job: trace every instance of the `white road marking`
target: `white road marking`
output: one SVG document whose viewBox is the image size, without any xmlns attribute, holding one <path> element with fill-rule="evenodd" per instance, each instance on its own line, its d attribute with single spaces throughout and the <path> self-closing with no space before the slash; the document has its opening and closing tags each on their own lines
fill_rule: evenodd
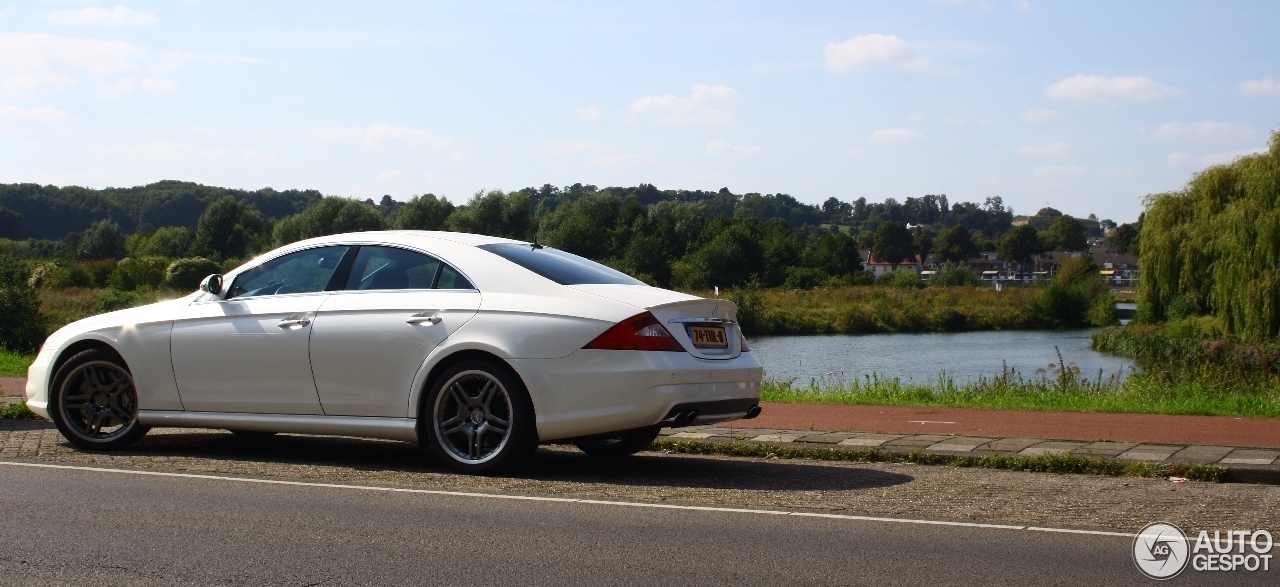
<svg viewBox="0 0 1280 587">
<path fill-rule="evenodd" d="M 952 421 L 937 421 L 921 420 L 916 421 L 908 421 L 908 423 L 931 424 L 956 424 Z"/>
<path fill-rule="evenodd" d="M 20 467 L 83 471 L 134 475 L 293 486 L 447 496 L 615 506 L 644 508 L 783 516 L 939 526 L 1063 533 L 1132 538 L 1134 534 L 1128 533 L 1088 530 L 1050 528 L 1029 526 L 882 517 L 794 511 L 665 504 L 572 498 L 494 494 L 473 492 L 404 488 L 249 478 L 202 474 L 147 471 L 38 463 L 0 461 L 0 465 Z"/>
</svg>

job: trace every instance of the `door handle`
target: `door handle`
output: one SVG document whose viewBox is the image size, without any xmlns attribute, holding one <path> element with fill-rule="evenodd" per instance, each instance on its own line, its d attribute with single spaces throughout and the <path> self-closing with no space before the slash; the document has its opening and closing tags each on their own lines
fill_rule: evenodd
<svg viewBox="0 0 1280 587">
<path fill-rule="evenodd" d="M 412 315 L 406 319 L 406 322 L 410 324 L 417 324 L 426 323 L 430 325 L 438 324 L 442 321 L 442 317 L 435 311 L 429 311 Z"/>
<path fill-rule="evenodd" d="M 278 323 L 279 328 L 305 327 L 308 326 L 312 321 L 308 318 L 287 318 Z"/>
</svg>

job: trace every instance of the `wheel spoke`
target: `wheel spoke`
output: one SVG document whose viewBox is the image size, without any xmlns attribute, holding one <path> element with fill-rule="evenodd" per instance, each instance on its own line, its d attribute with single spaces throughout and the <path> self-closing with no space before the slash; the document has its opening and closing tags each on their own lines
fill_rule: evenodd
<svg viewBox="0 0 1280 587">
<path fill-rule="evenodd" d="M 506 432 L 506 427 L 509 426 L 509 422 L 491 414 L 491 413 L 486 412 L 486 422 L 493 426 L 502 428 L 502 434 Z"/>
<path fill-rule="evenodd" d="M 469 430 L 469 426 L 465 420 L 463 420 L 452 425 L 441 423 L 441 436 L 450 436 L 456 433 Z M 447 428 L 444 426 L 450 426 Z"/>
<path fill-rule="evenodd" d="M 119 422 L 121 426 L 127 425 L 132 418 L 131 415 L 115 406 L 112 406 L 110 413 L 112 418 Z"/>
<path fill-rule="evenodd" d="M 469 439 L 469 456 L 473 459 L 478 459 L 481 457 L 481 453 L 484 434 L 486 431 L 483 425 L 473 431 Z"/>
<path fill-rule="evenodd" d="M 498 387 L 493 380 L 488 380 L 478 395 L 478 401 L 481 407 L 488 411 L 490 403 L 496 395 Z"/>
<path fill-rule="evenodd" d="M 451 394 L 459 405 L 460 408 L 464 406 L 474 406 L 475 400 L 468 395 L 460 382 L 455 382 L 450 388 Z"/>
</svg>

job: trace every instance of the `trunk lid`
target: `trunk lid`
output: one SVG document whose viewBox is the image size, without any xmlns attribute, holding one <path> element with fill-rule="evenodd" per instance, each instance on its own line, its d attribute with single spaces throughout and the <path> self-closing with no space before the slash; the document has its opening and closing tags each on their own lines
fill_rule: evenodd
<svg viewBox="0 0 1280 587">
<path fill-rule="evenodd" d="M 649 310 L 687 352 L 696 357 L 707 359 L 732 359 L 741 355 L 740 330 L 736 321 L 737 309 L 733 302 L 721 299 L 708 299 L 654 287 L 629 285 L 599 284 L 583 284 L 567 286 L 636 307 L 637 311 Z"/>
</svg>

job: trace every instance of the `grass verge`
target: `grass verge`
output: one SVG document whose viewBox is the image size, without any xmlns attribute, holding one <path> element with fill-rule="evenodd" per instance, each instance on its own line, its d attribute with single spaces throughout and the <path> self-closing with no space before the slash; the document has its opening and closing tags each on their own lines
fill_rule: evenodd
<svg viewBox="0 0 1280 587">
<path fill-rule="evenodd" d="M 1086 412 L 1230 416 L 1237 417 L 1280 417 L 1280 388 L 1264 389 L 1253 388 L 1225 389 L 1198 381 L 1166 383 L 1138 373 L 1123 381 L 1110 380 L 1088 381 L 1073 375 L 1024 380 L 1015 374 L 1007 374 L 961 386 L 941 375 L 933 384 L 907 384 L 896 378 L 868 378 L 848 382 L 836 381 L 812 381 L 806 386 L 796 385 L 794 381 L 765 381 L 762 385 L 762 400 L 771 402 L 870 405 L 923 406 Z"/>
<path fill-rule="evenodd" d="M 0 347 L 0 376 L 9 377 L 26 377 L 28 368 L 34 360 L 34 355 L 25 355 L 12 352 Z"/>
<path fill-rule="evenodd" d="M 1122 462 L 1102 458 L 1068 454 L 1058 455 L 1020 456 L 989 455 L 985 456 L 946 455 L 919 452 L 897 453 L 876 448 L 842 449 L 815 447 L 789 447 L 765 444 L 702 442 L 696 441 L 660 439 L 651 446 L 651 450 L 672 454 L 683 454 L 877 463 L 905 463 L 1063 474 L 1080 474 L 1158 478 L 1173 476 L 1184 477 L 1192 481 L 1222 482 L 1228 471 L 1222 466 L 1190 463 L 1161 464 Z"/>
<path fill-rule="evenodd" d="M 0 405 L 0 419 L 35 420 L 40 420 L 41 418 L 27 407 L 25 401 L 4 405 Z"/>
</svg>

